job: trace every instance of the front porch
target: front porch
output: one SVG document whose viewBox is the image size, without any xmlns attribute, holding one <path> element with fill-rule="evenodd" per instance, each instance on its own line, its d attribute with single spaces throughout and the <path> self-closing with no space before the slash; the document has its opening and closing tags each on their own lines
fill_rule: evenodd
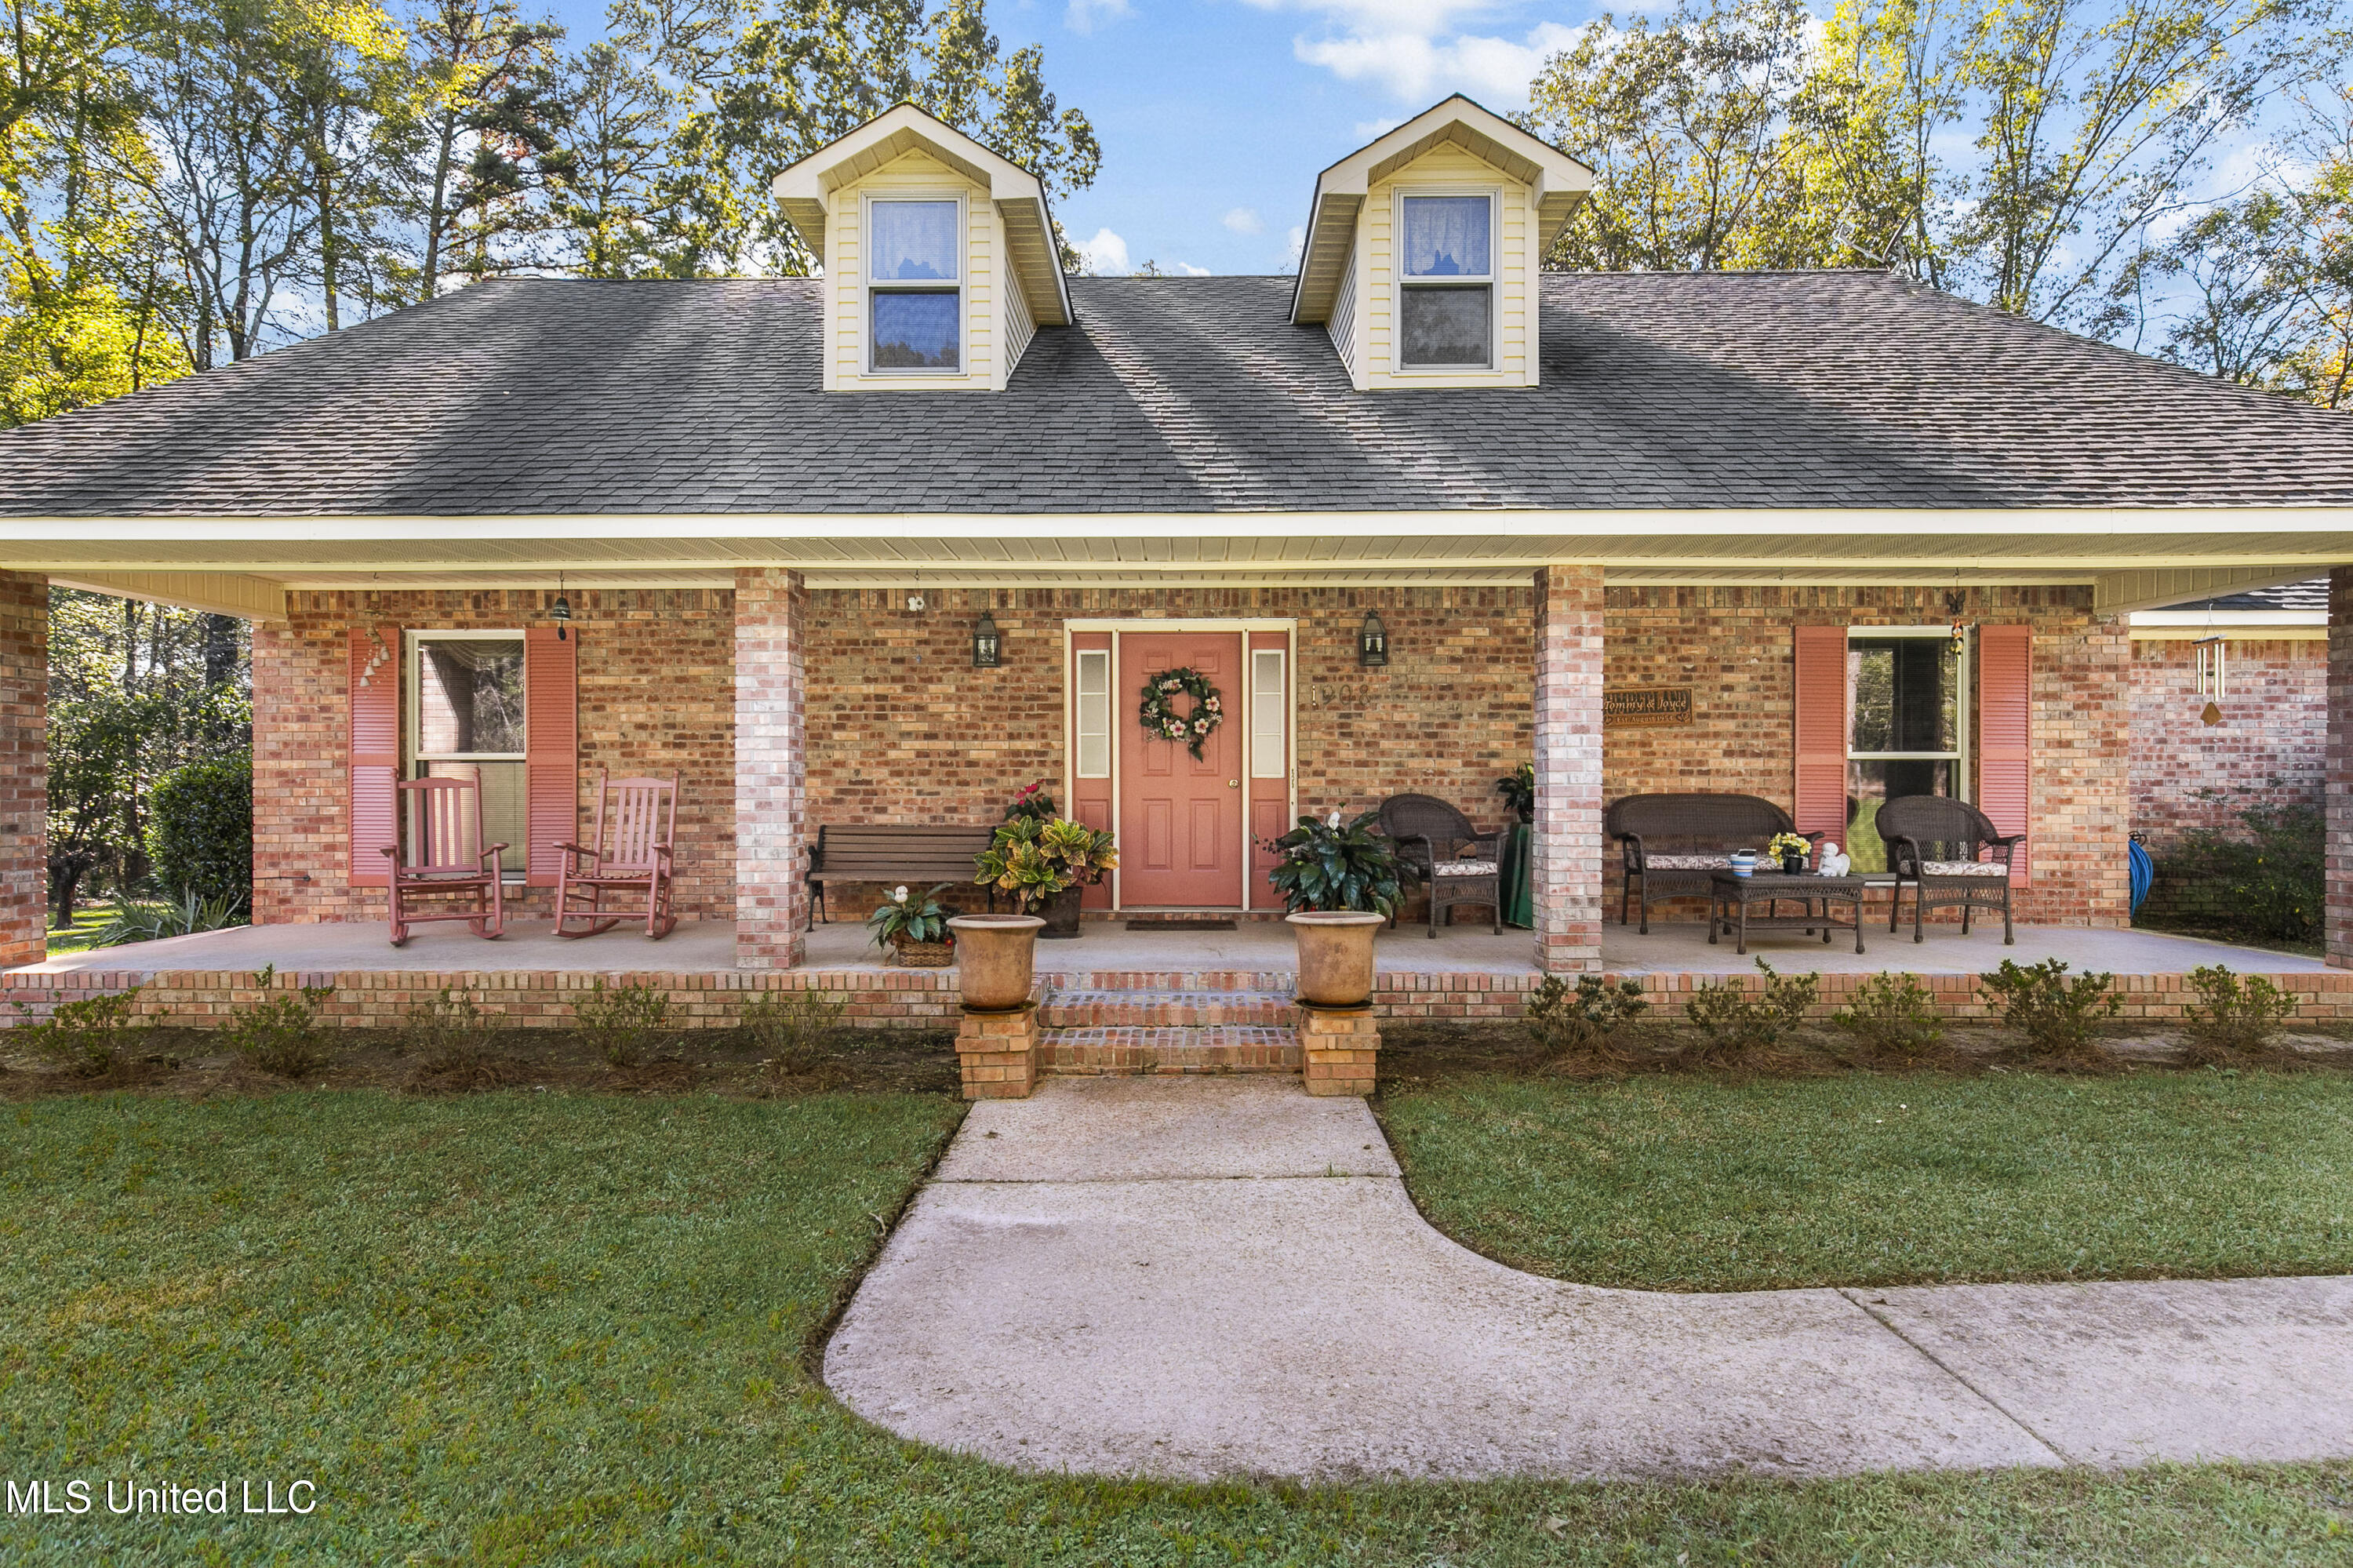
<svg viewBox="0 0 2353 1568">
<path fill-rule="evenodd" d="M 503 939 L 485 943 L 455 927 L 422 930 L 402 950 L 390 948 L 381 921 L 249 927 L 64 956 L 0 973 L 0 993 L 42 1011 L 58 1000 L 142 985 L 142 1011 L 185 1023 L 224 1015 L 254 997 L 254 972 L 274 965 L 280 985 L 332 983 L 338 993 L 322 1011 L 347 1027 L 390 1027 L 445 986 L 473 991 L 500 1020 L 520 1026 L 566 1027 L 575 998 L 597 983 L 645 983 L 668 993 L 681 1027 L 729 1026 L 750 992 L 815 988 L 843 1000 L 847 1022 L 868 1028 L 952 1029 L 957 1018 L 957 970 L 888 968 L 858 924 L 818 925 L 807 933 L 806 963 L 789 971 L 739 969 L 732 921 L 687 922 L 660 943 L 620 933 L 578 941 L 556 939 L 545 921 L 518 921 Z M 1757 957 L 1782 971 L 1821 974 L 1821 1011 L 1835 1009 L 1862 978 L 1888 970 L 1920 975 L 1947 1016 L 1982 1017 L 1974 978 L 2002 961 L 2061 958 L 2075 970 L 2113 972 L 2129 1017 L 2176 1017 L 2188 970 L 2219 963 L 2243 974 L 2264 974 L 2300 999 L 2306 1021 L 2353 1020 L 2353 973 L 2309 958 L 2142 931 L 2084 927 L 2021 927 L 2016 946 L 2004 948 L 1998 929 L 1936 928 L 1923 944 L 1867 927 L 1865 954 L 1787 932 L 1751 937 L 1751 959 L 1706 941 L 1704 925 L 1656 923 L 1648 936 L 1612 924 L 1602 928 L 1605 972 L 1641 979 L 1656 1004 L 1674 1006 L 1697 986 L 1755 972 Z M 1233 931 L 1129 930 L 1119 921 L 1089 921 L 1080 940 L 1039 943 L 1039 1002 L 1076 1010 L 1081 998 L 1227 997 L 1262 1027 L 1288 1006 L 1295 969 L 1290 929 L 1278 922 L 1240 922 Z M 1525 932 L 1455 927 L 1435 939 L 1403 925 L 1378 940 L 1377 1010 L 1385 1020 L 1515 1020 L 1542 976 Z"/>
</svg>

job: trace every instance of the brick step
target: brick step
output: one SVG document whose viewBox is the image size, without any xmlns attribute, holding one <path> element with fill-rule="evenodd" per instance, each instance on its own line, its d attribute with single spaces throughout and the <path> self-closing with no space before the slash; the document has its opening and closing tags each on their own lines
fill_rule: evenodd
<svg viewBox="0 0 2353 1568">
<path fill-rule="evenodd" d="M 1057 987 L 1041 1004 L 1040 1022 L 1049 1029 L 1124 1028 L 1157 1028 L 1234 1025 L 1287 1029 L 1295 1023 L 1293 1004 L 1288 993 L 1270 991 L 1060 989 Z"/>
<path fill-rule="evenodd" d="M 1057 1075 L 1262 1073 L 1300 1072 L 1303 1059 L 1296 1034 L 1293 1028 L 1242 1024 L 1215 1024 L 1200 1026 L 1119 1026 L 1048 1027 L 1040 1032 L 1039 1071 Z"/>
</svg>

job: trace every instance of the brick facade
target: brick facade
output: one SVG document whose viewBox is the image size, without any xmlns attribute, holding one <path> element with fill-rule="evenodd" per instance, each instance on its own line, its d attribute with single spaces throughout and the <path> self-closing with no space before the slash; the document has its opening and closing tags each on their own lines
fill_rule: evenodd
<svg viewBox="0 0 2353 1568">
<path fill-rule="evenodd" d="M 377 919 L 385 914 L 382 889 L 351 889 L 343 869 L 348 863 L 346 631 L 353 627 L 394 623 L 408 630 L 544 627 L 553 593 L 518 590 L 290 593 L 288 620 L 256 622 L 253 633 L 255 797 L 255 917 L 259 924 Z M 677 899 L 681 918 L 729 918 L 734 901 L 733 596 L 723 590 L 569 590 L 577 642 L 581 832 L 589 830 L 598 768 L 624 773 L 681 774 Z M 545 916 L 553 890 L 530 887 L 509 900 L 512 916 Z"/>
<path fill-rule="evenodd" d="M 41 961 L 46 955 L 47 883 L 46 853 L 48 584 L 44 577 L 0 572 L 0 968 Z"/>
<path fill-rule="evenodd" d="M 2327 693 L 2326 871 L 2325 938 L 2327 962 L 2339 968 L 2353 968 L 2353 567 L 2337 567 L 2330 572 Z"/>
<path fill-rule="evenodd" d="M 582 767 L 684 772 L 680 895 L 685 917 L 752 917 L 751 963 L 796 961 L 804 837 L 828 821 L 902 823 L 989 822 L 1024 783 L 1063 779 L 1063 623 L 1071 619 L 1295 618 L 1296 766 L 1302 811 L 1360 810 L 1409 789 L 1451 798 L 1484 828 L 1503 820 L 1493 783 L 1533 754 L 1538 588 L 971 589 L 805 590 L 789 572 L 744 572 L 737 590 L 577 590 Z M 1640 790 L 1729 789 L 1789 800 L 1793 624 L 1931 624 L 1947 617 L 1942 589 L 1604 588 L 1590 568 L 1547 568 L 1572 688 L 1596 700 L 1600 686 L 1690 685 L 1697 701 L 1690 727 L 1576 732 L 1583 709 L 1565 715 L 1555 865 L 1575 869 L 1605 862 L 1594 816 L 1601 801 Z M 447 592 L 292 594 L 290 620 L 255 629 L 257 916 L 265 921 L 381 918 L 382 894 L 345 887 L 345 629 L 381 622 L 414 629 L 542 625 L 549 593 Z M 2094 622 L 2084 589 L 2000 589 L 1969 594 L 1968 617 L 2035 620 L 2035 879 L 2020 900 L 2026 921 L 2122 923 L 2131 653 L 2120 622 Z M 1602 884 L 1591 871 L 1563 869 L 1549 921 L 1556 965 L 1596 959 Z M 796 701 L 805 707 L 798 775 L 788 754 L 758 762 L 760 797 L 738 790 L 735 733 L 765 729 Z M 1393 653 L 1387 668 L 1358 667 L 1355 635 L 1367 608 L 1387 622 Z M 985 609 L 999 626 L 1005 662 L 993 671 L 971 668 L 970 630 Z M 737 888 L 737 844 L 754 842 L 774 874 Z M 829 888 L 836 914 L 859 918 L 871 889 Z M 1131 694 L 1115 692 L 1114 723 L 1133 722 Z M 543 914 L 546 893 L 533 889 L 517 913 Z M 1589 784 L 1577 759 L 1599 744 Z"/>
<path fill-rule="evenodd" d="M 734 595 L 733 724 L 737 738 L 734 796 L 738 875 L 734 895 L 737 963 L 750 969 L 792 968 L 802 961 L 808 911 L 805 853 L 807 838 L 806 749 L 807 595 L 799 573 L 749 568 L 738 572 Z"/>
<path fill-rule="evenodd" d="M 2267 641 L 2232 639 L 2226 649 L 2227 690 L 2221 724 L 2209 727 L 2200 717 L 2204 700 L 2196 694 L 2194 644 L 2186 640 L 2137 640 L 2132 645 L 2131 827 L 2160 853 L 2189 829 L 2238 830 L 2241 812 L 2254 806 L 2322 806 L 2327 765 L 2327 642 L 2318 640 Z"/>
<path fill-rule="evenodd" d="M 1604 655 L 1608 687 L 1676 686 L 1694 691 L 1690 726 L 1609 729 L 1604 754 L 1604 797 L 1646 792 L 1717 789 L 1756 794 L 1788 807 L 1793 789 L 1794 625 L 1935 625 L 1952 619 L 1943 589 L 1921 588 L 1734 588 L 1620 587 L 1608 589 Z M 1972 589 L 1961 613 L 1966 620 L 2033 621 L 2031 882 L 2018 893 L 2018 919 L 2025 923 L 2122 925 L 2129 918 L 2126 853 L 2130 709 L 2126 695 L 2128 642 L 2121 618 L 2094 619 L 2088 588 Z M 1617 897 L 1615 856 L 1607 866 L 1609 897 Z"/>
<path fill-rule="evenodd" d="M 1604 590 L 1601 571 L 1596 567 L 1549 567 L 1536 573 L 1534 761 L 1536 789 L 1533 883 L 1537 964 L 1549 973 L 1597 971 L 1600 968 L 1601 858 L 1600 812 L 1605 800 L 1601 699 L 1605 679 Z"/>
</svg>

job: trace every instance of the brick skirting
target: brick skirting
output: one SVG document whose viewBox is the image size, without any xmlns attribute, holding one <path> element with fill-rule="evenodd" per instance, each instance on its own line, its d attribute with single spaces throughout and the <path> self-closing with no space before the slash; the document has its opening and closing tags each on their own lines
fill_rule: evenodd
<svg viewBox="0 0 2353 1568">
<path fill-rule="evenodd" d="M 732 1027 L 750 995 L 814 988 L 845 1001 L 844 1022 L 868 1028 L 952 1031 L 961 1018 L 955 970 L 813 969 L 620 973 L 538 970 L 281 972 L 276 986 L 334 985 L 336 994 L 320 1009 L 327 1022 L 353 1028 L 396 1028 L 412 1006 L 431 1000 L 444 985 L 472 993 L 490 1018 L 512 1027 L 565 1028 L 571 1024 L 573 1002 L 602 979 L 609 985 L 647 983 L 670 996 L 671 1022 L 680 1028 Z M 37 1020 L 58 1001 L 144 985 L 137 1014 L 194 1027 L 213 1027 L 261 995 L 249 970 L 223 971 L 0 972 L 0 1001 L 23 1001 Z M 1376 980 L 1375 1013 L 1391 1022 L 1515 1020 L 1541 979 L 1532 973 L 1384 972 Z M 1061 992 L 1124 990 L 1291 991 L 1290 971 L 1207 970 L 1203 971 L 1092 971 L 1040 977 L 1038 995 L 1047 1006 Z M 2267 978 L 2298 1001 L 2297 1021 L 2353 1022 L 2353 970 L 2272 973 Z M 2183 974 L 2118 975 L 2126 1019 L 2174 1020 L 2189 994 Z M 1938 1015 L 1957 1021 L 1989 1018 L 1974 974 L 1919 976 Z M 1693 991 L 1734 976 L 1661 972 L 1641 977 L 1651 1003 L 1674 1018 Z M 1824 1017 L 1843 1005 L 1870 974 L 1823 974 L 1814 1013 Z M 0 1008 L 0 1025 L 14 1021 L 13 1009 Z"/>
</svg>

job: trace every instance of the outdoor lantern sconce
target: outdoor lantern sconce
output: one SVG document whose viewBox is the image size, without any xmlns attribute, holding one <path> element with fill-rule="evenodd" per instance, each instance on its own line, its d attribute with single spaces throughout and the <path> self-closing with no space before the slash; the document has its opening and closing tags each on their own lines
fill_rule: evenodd
<svg viewBox="0 0 2353 1568">
<path fill-rule="evenodd" d="M 975 668 L 995 668 L 1000 665 L 1000 634 L 991 614 L 985 610 L 974 631 L 972 662 Z"/>
<path fill-rule="evenodd" d="M 1366 668 L 1386 666 L 1388 662 L 1388 647 L 1385 626 L 1377 612 L 1367 610 L 1360 630 L 1358 641 L 1359 664 Z"/>
</svg>

